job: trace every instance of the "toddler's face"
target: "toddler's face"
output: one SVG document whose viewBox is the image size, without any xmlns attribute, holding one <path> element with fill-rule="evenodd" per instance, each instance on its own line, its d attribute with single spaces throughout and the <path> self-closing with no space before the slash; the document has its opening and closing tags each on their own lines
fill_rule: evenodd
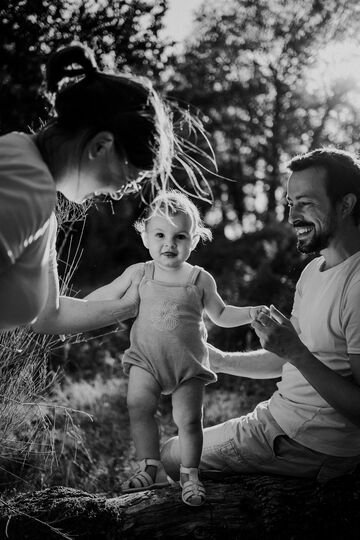
<svg viewBox="0 0 360 540">
<path fill-rule="evenodd" d="M 192 232 L 192 223 L 190 217 L 180 211 L 178 214 L 172 215 L 168 218 L 162 215 L 156 214 L 152 216 L 146 225 L 146 229 L 142 236 L 144 244 L 148 249 L 153 260 L 163 268 L 176 268 L 180 266 L 187 260 L 197 243 L 197 238 Z"/>
</svg>

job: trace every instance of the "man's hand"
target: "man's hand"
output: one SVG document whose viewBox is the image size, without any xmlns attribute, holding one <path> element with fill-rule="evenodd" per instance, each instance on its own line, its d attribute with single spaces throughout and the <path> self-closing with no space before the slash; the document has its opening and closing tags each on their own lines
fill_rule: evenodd
<svg viewBox="0 0 360 540">
<path fill-rule="evenodd" d="M 285 316 L 271 304 L 269 315 L 263 312 L 258 315 L 257 319 L 250 324 L 254 329 L 258 337 L 263 348 L 283 358 L 285 358 L 290 362 L 295 361 L 303 356 L 308 350 L 299 337 L 290 320 Z"/>
<path fill-rule="evenodd" d="M 215 372 L 221 372 L 223 368 L 226 368 L 226 353 L 214 347 L 214 346 L 207 342 L 207 346 L 209 355 L 209 361 L 211 369 Z"/>
<path fill-rule="evenodd" d="M 263 305 L 258 305 L 260 306 L 253 306 L 249 308 L 249 314 L 252 321 L 259 318 L 259 317 L 262 313 L 266 314 L 270 316 L 270 310 L 267 306 Z"/>
</svg>

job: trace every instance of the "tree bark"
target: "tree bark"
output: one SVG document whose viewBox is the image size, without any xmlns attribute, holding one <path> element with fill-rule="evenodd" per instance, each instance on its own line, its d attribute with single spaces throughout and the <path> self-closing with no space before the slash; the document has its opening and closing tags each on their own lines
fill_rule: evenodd
<svg viewBox="0 0 360 540">
<path fill-rule="evenodd" d="M 191 508 L 181 503 L 181 492 L 178 486 L 111 498 L 99 495 L 94 495 L 70 488 L 56 487 L 20 495 L 13 499 L 0 503 L 0 538 L 12 540 L 58 540 L 62 538 L 89 540 L 181 539 L 234 540 L 321 540 L 325 539 L 354 540 L 359 538 L 360 522 L 360 473 L 330 482 L 323 487 L 315 481 L 275 476 L 245 475 L 232 476 L 219 482 L 206 480 L 207 500 L 203 507 Z"/>
</svg>

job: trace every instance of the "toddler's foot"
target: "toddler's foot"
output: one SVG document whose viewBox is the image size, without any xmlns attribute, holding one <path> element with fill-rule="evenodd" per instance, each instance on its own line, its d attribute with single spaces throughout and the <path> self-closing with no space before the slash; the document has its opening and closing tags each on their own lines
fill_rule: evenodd
<svg viewBox="0 0 360 540">
<path fill-rule="evenodd" d="M 165 487 L 169 485 L 169 482 L 164 468 L 161 461 L 149 458 L 139 461 L 139 468 L 134 475 L 130 477 L 127 481 L 122 484 L 122 493 L 129 493 Z"/>
<path fill-rule="evenodd" d="M 184 503 L 190 506 L 199 506 L 204 504 L 206 497 L 205 489 L 203 483 L 199 479 L 199 468 L 187 468 L 180 465 L 180 484 L 182 488 L 182 499 Z"/>
</svg>

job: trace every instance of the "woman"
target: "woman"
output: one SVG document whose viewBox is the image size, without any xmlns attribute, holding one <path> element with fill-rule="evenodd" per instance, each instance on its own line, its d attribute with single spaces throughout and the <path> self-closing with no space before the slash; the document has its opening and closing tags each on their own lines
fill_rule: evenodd
<svg viewBox="0 0 360 540">
<path fill-rule="evenodd" d="M 97 194 L 107 194 L 114 198 L 138 191 L 148 179 L 153 189 L 166 186 L 173 156 L 174 138 L 170 115 L 148 81 L 99 72 L 90 52 L 80 45 L 73 45 L 59 50 L 50 57 L 47 68 L 47 89 L 55 95 L 53 118 L 37 134 L 11 133 L 0 137 L 0 333 L 31 322 L 35 331 L 54 334 L 77 333 L 109 325 L 136 315 L 138 276 L 119 300 L 91 301 L 59 296 L 59 290 L 55 251 L 56 223 L 54 212 L 57 191 L 61 192 L 66 198 L 80 204 Z"/>
</svg>

